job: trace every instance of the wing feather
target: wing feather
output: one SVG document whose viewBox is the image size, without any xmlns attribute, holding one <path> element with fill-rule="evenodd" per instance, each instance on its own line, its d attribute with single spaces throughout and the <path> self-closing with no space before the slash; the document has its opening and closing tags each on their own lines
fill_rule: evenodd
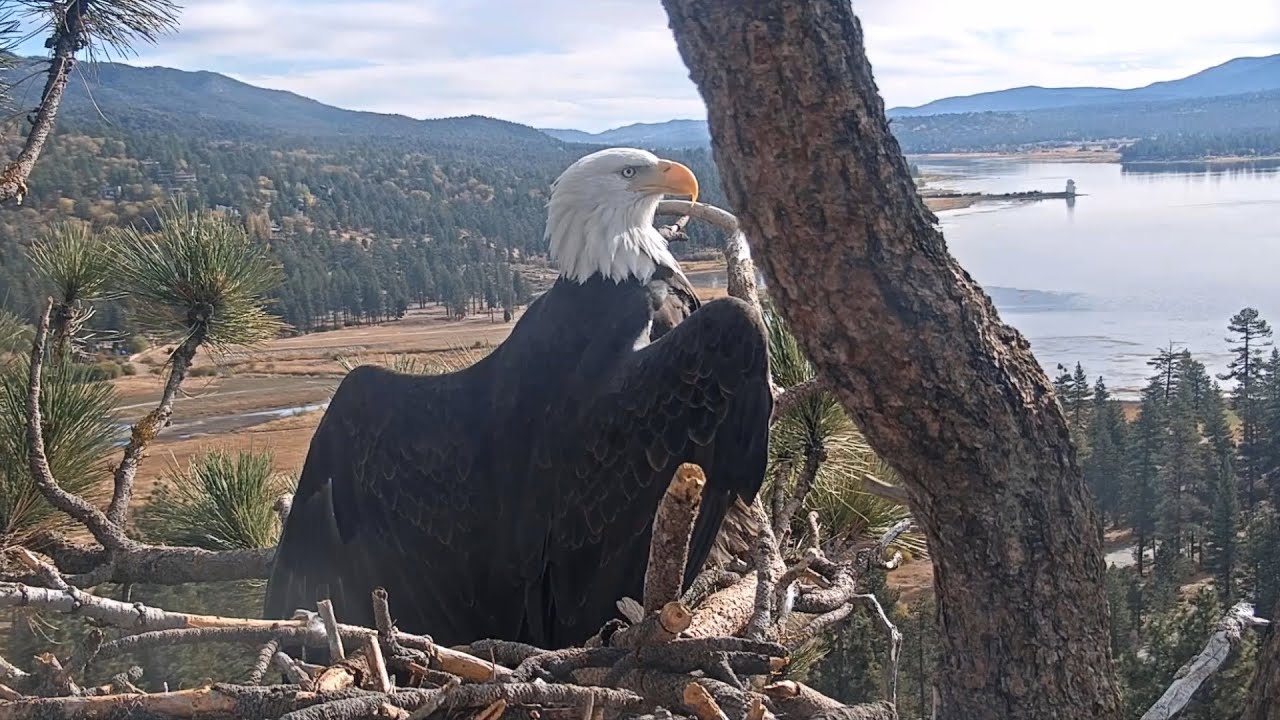
<svg viewBox="0 0 1280 720">
<path fill-rule="evenodd" d="M 603 390 L 579 409 L 581 431 L 560 445 L 558 465 L 573 471 L 558 478 L 551 535 L 547 547 L 545 582 L 551 589 L 538 595 L 551 605 L 539 608 L 553 647 L 584 640 L 614 613 L 615 602 L 626 594 L 636 598 L 642 584 L 654 511 L 676 468 L 681 462 L 697 462 L 707 473 L 708 483 L 690 551 L 689 580 L 707 557 L 721 521 L 734 497 L 752 501 L 764 477 L 772 397 L 769 389 L 767 341 L 757 313 L 743 302 L 730 298 L 708 302 L 653 343 L 625 358 Z"/>
<path fill-rule="evenodd" d="M 477 482 L 483 460 L 473 449 L 484 442 L 467 442 L 464 434 L 479 432 L 484 425 L 475 390 L 483 369 L 435 377 L 407 376 L 369 365 L 355 369 L 342 381 L 313 438 L 282 535 L 267 592 L 265 617 L 289 617 L 296 608 L 313 609 L 321 594 L 328 594 L 341 621 L 362 624 L 372 623 L 371 591 L 380 585 L 388 591 L 392 609 L 402 629 L 439 634 L 440 640 L 487 630 L 465 610 L 474 603 L 476 588 L 470 561 L 484 549 L 475 542 L 491 508 L 479 500 L 485 495 Z"/>
</svg>

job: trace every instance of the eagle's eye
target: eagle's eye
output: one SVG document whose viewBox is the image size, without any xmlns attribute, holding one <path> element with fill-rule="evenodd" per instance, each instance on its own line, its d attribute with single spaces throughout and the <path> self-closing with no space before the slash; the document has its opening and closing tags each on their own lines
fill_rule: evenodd
<svg viewBox="0 0 1280 720">
<path fill-rule="evenodd" d="M 628 179 L 633 178 L 636 173 L 636 168 L 632 166 L 629 166 L 622 169 L 621 172 L 622 177 Z"/>
</svg>

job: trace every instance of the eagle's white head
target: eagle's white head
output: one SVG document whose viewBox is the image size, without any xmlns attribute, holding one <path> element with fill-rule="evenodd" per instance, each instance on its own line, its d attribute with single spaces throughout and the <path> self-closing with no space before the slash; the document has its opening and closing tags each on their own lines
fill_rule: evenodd
<svg viewBox="0 0 1280 720">
<path fill-rule="evenodd" d="M 550 257 L 563 276 L 582 284 L 595 272 L 618 283 L 630 276 L 647 283 L 660 264 L 682 273 L 665 240 L 653 225 L 656 208 L 664 194 L 688 195 L 696 201 L 698 190 L 697 179 L 687 167 L 677 162 L 661 159 L 647 151 L 629 148 L 610 148 L 584 156 L 568 167 L 552 185 L 545 236 L 549 243 Z"/>
</svg>

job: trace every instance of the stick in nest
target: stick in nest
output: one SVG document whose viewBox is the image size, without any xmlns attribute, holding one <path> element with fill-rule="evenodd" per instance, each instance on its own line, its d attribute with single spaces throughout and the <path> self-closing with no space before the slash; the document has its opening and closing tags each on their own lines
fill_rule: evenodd
<svg viewBox="0 0 1280 720">
<path fill-rule="evenodd" d="M 679 600 L 682 593 L 683 580 L 688 558 L 690 538 L 697 516 L 706 479 L 703 470 L 697 464 L 685 463 L 678 467 L 655 513 L 645 580 L 643 606 L 647 613 L 657 612 L 670 602 Z"/>
</svg>

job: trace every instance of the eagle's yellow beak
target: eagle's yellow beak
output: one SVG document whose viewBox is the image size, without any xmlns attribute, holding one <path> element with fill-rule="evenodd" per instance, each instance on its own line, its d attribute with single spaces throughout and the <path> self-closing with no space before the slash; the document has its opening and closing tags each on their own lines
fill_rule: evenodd
<svg viewBox="0 0 1280 720">
<path fill-rule="evenodd" d="M 660 160 L 655 168 L 642 178 L 638 178 L 640 189 L 653 192 L 659 192 L 670 195 L 688 195 L 694 203 L 697 199 L 699 187 L 696 177 L 689 168 L 678 162 L 667 160 Z"/>
</svg>

